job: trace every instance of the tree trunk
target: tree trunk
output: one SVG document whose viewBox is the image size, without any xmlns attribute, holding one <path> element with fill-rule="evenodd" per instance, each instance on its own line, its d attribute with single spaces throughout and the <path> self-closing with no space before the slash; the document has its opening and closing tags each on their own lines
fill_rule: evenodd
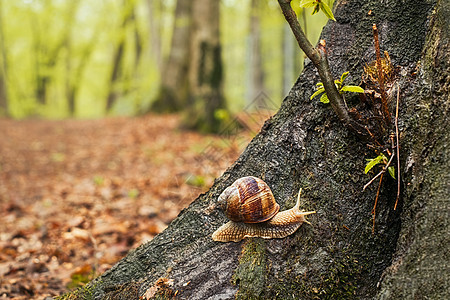
<svg viewBox="0 0 450 300">
<path fill-rule="evenodd" d="M 189 45 L 192 23 L 191 9 L 192 1 L 184 0 L 178 0 L 176 6 L 171 48 L 168 60 L 166 64 L 162 70 L 160 92 L 157 98 L 152 105 L 151 110 L 157 112 L 170 112 L 179 111 L 186 107 L 186 103 L 188 80 L 188 69 L 190 57 Z"/>
<path fill-rule="evenodd" d="M 68 55 L 66 65 L 67 72 L 66 79 L 66 96 L 68 104 L 68 108 L 70 116 L 75 116 L 76 110 L 76 100 L 77 100 L 82 79 L 85 69 L 97 42 L 99 33 L 97 31 L 92 34 L 92 36 L 89 41 L 82 50 L 81 56 L 76 66 L 72 66 L 75 64 L 73 58 L 70 54 L 71 54 L 71 45 L 69 42 L 67 45 L 68 49 L 67 50 Z"/>
<path fill-rule="evenodd" d="M 259 108 L 267 108 L 266 103 L 264 103 L 264 97 L 260 96 L 265 94 L 264 77 L 264 73 L 262 60 L 261 37 L 261 22 L 260 17 L 262 10 L 262 6 L 266 4 L 265 1 L 257 0 L 251 0 L 250 17 L 249 51 L 250 53 L 248 65 L 250 78 L 248 87 L 247 108 L 253 108 L 257 110 Z"/>
<path fill-rule="evenodd" d="M 223 93 L 223 70 L 219 26 L 219 11 L 220 1 L 198 0 L 192 1 L 192 12 L 193 26 L 190 41 L 190 58 L 188 76 L 188 92 L 187 115 L 183 122 L 185 127 L 205 132 L 212 132 L 217 133 L 224 129 L 224 121 L 228 122 L 230 119 L 219 111 L 226 112 L 226 105 Z"/>
<path fill-rule="evenodd" d="M 150 52 L 150 55 L 154 60 L 158 70 L 160 73 L 162 70 L 162 60 L 161 49 L 162 45 L 161 38 L 161 20 L 162 8 L 163 4 L 161 0 L 147 0 L 147 4 L 149 17 L 148 18 L 149 34 L 149 38 L 151 45 L 149 48 Z"/>
<path fill-rule="evenodd" d="M 123 72 L 122 67 L 123 69 L 122 62 L 124 57 L 126 38 L 126 33 L 128 24 L 133 20 L 135 5 L 134 1 L 129 1 L 123 0 L 123 17 L 119 31 L 119 37 L 113 54 L 112 63 L 112 67 L 110 75 L 109 84 L 109 91 L 106 100 L 106 111 L 110 112 L 121 93 L 120 89 L 118 88 L 117 83 Z"/>
<path fill-rule="evenodd" d="M 94 295 L 95 299 L 137 299 L 143 295 L 177 296 L 182 299 L 373 299 L 450 299 L 448 260 L 444 249 L 449 243 L 448 196 L 450 192 L 450 147 L 449 50 L 448 23 L 449 8 L 442 2 L 414 0 L 397 2 L 350 0 L 337 3 L 335 11 L 336 22 L 329 22 L 321 37 L 327 41 L 330 66 L 335 76 L 349 70 L 354 81 L 360 77 L 363 65 L 375 59 L 372 36 L 372 24 L 376 23 L 380 29 L 381 48 L 388 51 L 394 65 L 399 66 L 400 106 L 399 121 L 401 153 L 402 190 L 399 207 L 394 211 L 396 180 L 387 180 L 383 183 L 378 201 L 375 231 L 372 235 L 371 211 L 377 188 L 373 185 L 363 193 L 362 186 L 373 176 L 364 175 L 367 146 L 342 125 L 329 106 L 309 99 L 319 79 L 314 67 L 309 63 L 275 116 L 269 119 L 238 160 L 217 180 L 209 191 L 198 198 L 174 220 L 166 230 L 151 241 L 132 251 L 111 269 L 72 296 Z M 299 187 L 303 188 L 301 209 L 316 210 L 317 214 L 309 216 L 310 225 L 305 224 L 294 234 L 282 239 L 265 240 L 254 238 L 239 242 L 221 243 L 212 241 L 211 233 L 227 220 L 221 211 L 215 210 L 209 213 L 207 207 L 216 202 L 219 194 L 236 179 L 248 175 L 260 176 L 268 183 L 282 209 L 292 206 Z"/>
<path fill-rule="evenodd" d="M 53 79 L 53 77 L 49 74 L 50 70 L 53 70 L 58 62 L 58 58 L 62 49 L 69 43 L 70 34 L 72 27 L 80 1 L 76 0 L 77 1 L 71 1 L 67 8 L 65 17 L 64 18 L 64 27 L 59 39 L 56 43 L 53 48 L 52 48 L 44 42 L 45 33 L 42 37 L 42 31 L 46 32 L 47 28 L 41 29 L 36 15 L 34 18 L 33 22 L 34 40 L 33 45 L 36 58 L 35 56 L 36 74 L 36 83 L 35 96 L 38 102 L 43 105 L 47 104 L 48 92 Z M 52 9 L 51 4 L 52 3 L 46 2 L 46 9 Z"/>
<path fill-rule="evenodd" d="M 3 25 L 4 27 L 3 18 L 3 4 L 4 3 L 0 2 L 0 58 L 0 116 L 9 116 L 8 107 L 8 96 L 7 83 L 6 85 L 7 79 L 7 55 L 4 38 Z"/>
</svg>

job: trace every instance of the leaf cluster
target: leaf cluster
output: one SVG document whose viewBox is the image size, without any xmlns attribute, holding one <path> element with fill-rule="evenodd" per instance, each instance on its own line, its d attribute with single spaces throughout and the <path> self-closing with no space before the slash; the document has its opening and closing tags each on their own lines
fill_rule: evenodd
<svg viewBox="0 0 450 300">
<path fill-rule="evenodd" d="M 367 164 L 365 168 L 365 174 L 366 174 L 376 165 L 380 164 L 384 164 L 385 166 L 388 164 L 388 160 L 386 156 L 382 153 L 376 157 L 372 159 L 366 159 L 368 163 Z M 391 176 L 391 177 L 395 179 L 395 167 L 393 166 L 389 166 L 388 169 L 388 171 Z"/>
<path fill-rule="evenodd" d="M 342 94 L 345 92 L 349 92 L 364 93 L 364 89 L 363 89 L 359 86 L 347 85 L 343 85 L 344 80 L 346 79 L 349 73 L 348 71 L 342 74 L 340 79 L 336 79 L 334 82 L 340 94 Z M 319 100 L 323 103 L 329 103 L 329 100 L 322 82 L 320 82 L 316 84 L 317 90 L 310 98 L 311 100 L 315 97 L 323 93 L 323 94 Z"/>
<path fill-rule="evenodd" d="M 323 0 L 300 0 L 299 6 L 303 8 L 313 7 L 313 9 L 312 16 L 320 11 L 318 10 L 322 10 L 325 15 L 330 19 L 334 21 L 336 21 L 329 5 Z"/>
</svg>

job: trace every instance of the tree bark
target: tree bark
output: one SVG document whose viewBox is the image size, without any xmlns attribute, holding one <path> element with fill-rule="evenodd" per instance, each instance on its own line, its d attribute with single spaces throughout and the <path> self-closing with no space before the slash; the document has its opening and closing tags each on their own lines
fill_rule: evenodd
<svg viewBox="0 0 450 300">
<path fill-rule="evenodd" d="M 319 78 L 313 66 L 309 63 L 275 116 L 269 119 L 238 160 L 218 179 L 207 193 L 201 195 L 171 223 L 167 229 L 151 241 L 132 251 L 111 269 L 72 296 L 77 297 L 92 295 L 97 299 L 137 299 L 143 295 L 175 296 L 184 299 L 373 299 L 446 299 L 450 298 L 448 259 L 442 247 L 449 244 L 449 210 L 450 130 L 449 67 L 448 8 L 443 1 L 410 0 L 399 2 L 350 0 L 337 3 L 335 11 L 336 22 L 328 22 L 321 38 L 326 39 L 332 73 L 336 76 L 348 70 L 355 82 L 361 74 L 363 65 L 375 59 L 372 37 L 372 24 L 376 23 L 380 29 L 381 48 L 389 52 L 392 62 L 400 68 L 398 83 L 400 87 L 400 119 L 402 191 L 399 207 L 393 211 L 397 184 L 395 180 L 384 181 L 378 201 L 375 233 L 372 234 L 371 212 L 377 188 L 373 185 L 363 193 L 362 188 L 371 177 L 363 174 L 367 147 L 342 125 L 330 107 L 309 99 Z M 211 241 L 211 233 L 227 220 L 221 211 L 215 210 L 208 214 L 208 207 L 217 200 L 218 195 L 236 179 L 248 175 L 258 176 L 268 183 L 282 209 L 292 206 L 299 187 L 303 188 L 301 207 L 306 210 L 316 210 L 317 214 L 309 216 L 310 226 L 305 224 L 294 234 L 283 239 L 263 240 L 255 237 L 238 243 L 220 243 Z"/>
<path fill-rule="evenodd" d="M 261 30 L 261 22 L 260 18 L 263 7 L 266 3 L 266 1 L 256 0 L 252 0 L 250 10 L 250 22 L 249 45 L 249 51 L 250 53 L 248 65 L 250 78 L 248 88 L 248 94 L 246 106 L 247 108 L 256 110 L 261 109 L 265 109 L 267 106 L 264 100 L 265 97 L 261 97 L 265 92 L 263 62 L 262 64 Z"/>
<path fill-rule="evenodd" d="M 192 1 L 184 0 L 177 0 L 175 11 L 175 18 L 173 28 L 172 42 L 169 57 L 166 64 L 162 69 L 161 80 L 161 84 L 158 96 L 151 106 L 151 110 L 157 112 L 170 112 L 179 111 L 186 107 L 186 102 L 188 83 L 188 72 L 190 56 L 189 42 L 191 34 L 192 23 L 191 6 Z"/>
<path fill-rule="evenodd" d="M 123 0 L 123 18 L 119 30 L 117 43 L 115 47 L 112 59 L 112 67 L 109 80 L 109 89 L 108 94 L 106 98 L 106 111 L 109 112 L 111 111 L 114 105 L 121 94 L 121 89 L 118 88 L 117 83 L 122 75 L 123 71 L 123 65 L 122 67 L 125 52 L 126 34 L 127 28 L 129 23 L 133 21 L 135 5 L 134 1 L 129 1 Z"/>
<path fill-rule="evenodd" d="M 225 121 L 228 121 L 227 115 L 221 116 L 220 110 L 228 114 L 223 93 L 223 64 L 222 60 L 220 36 L 220 1 L 196 0 L 192 2 L 192 30 L 190 38 L 190 55 L 188 75 L 188 80 L 187 113 L 183 123 L 186 128 L 193 129 L 203 132 L 214 133 L 219 133 L 224 129 Z"/>
</svg>

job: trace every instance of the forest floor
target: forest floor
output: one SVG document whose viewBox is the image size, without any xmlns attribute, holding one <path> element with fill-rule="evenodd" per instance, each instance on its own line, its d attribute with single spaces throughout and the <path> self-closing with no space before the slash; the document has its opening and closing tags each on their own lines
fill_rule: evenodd
<svg viewBox="0 0 450 300">
<path fill-rule="evenodd" d="M 133 118 L 110 118 L 98 120 L 73 120 L 55 121 L 33 120 L 19 121 L 0 119 L 0 299 L 42 299 L 55 296 L 82 285 L 105 271 L 126 255 L 128 251 L 150 240 L 167 227 L 170 222 L 201 193 L 206 191 L 220 174 L 233 163 L 270 114 L 251 115 L 247 114 L 238 119 L 246 129 L 227 136 L 204 135 L 179 129 L 180 118 L 176 115 L 148 116 Z"/>
</svg>

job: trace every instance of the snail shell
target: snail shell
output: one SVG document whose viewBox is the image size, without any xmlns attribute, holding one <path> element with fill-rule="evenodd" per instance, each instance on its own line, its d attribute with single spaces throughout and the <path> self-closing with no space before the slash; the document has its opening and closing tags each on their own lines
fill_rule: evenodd
<svg viewBox="0 0 450 300">
<path fill-rule="evenodd" d="M 258 178 L 254 177 L 244 177 L 237 180 L 229 187 L 223 191 L 219 198 L 218 203 L 224 210 L 226 215 L 231 221 L 223 225 L 213 233 L 212 237 L 214 241 L 220 241 L 225 242 L 232 241 L 236 242 L 241 240 L 246 237 L 259 237 L 267 239 L 276 238 L 283 238 L 295 232 L 301 225 L 304 222 L 308 223 L 304 216 L 310 214 L 315 213 L 315 211 L 307 212 L 303 212 L 299 210 L 301 189 L 298 196 L 296 205 L 292 208 L 285 211 L 279 212 L 279 206 L 276 202 L 270 189 L 265 182 Z"/>
<path fill-rule="evenodd" d="M 279 210 L 279 206 L 276 202 L 270 189 L 264 181 L 258 178 L 249 176 L 238 179 L 232 185 L 225 189 L 218 199 L 219 205 L 222 208 L 229 219 L 236 222 L 257 223 L 265 221 L 272 218 Z"/>
</svg>

